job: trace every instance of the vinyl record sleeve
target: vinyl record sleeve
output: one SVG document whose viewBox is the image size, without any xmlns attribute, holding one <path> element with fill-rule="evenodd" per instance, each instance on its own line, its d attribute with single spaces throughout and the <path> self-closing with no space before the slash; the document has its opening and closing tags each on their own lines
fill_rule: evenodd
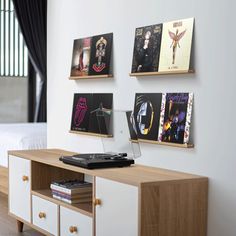
<svg viewBox="0 0 236 236">
<path fill-rule="evenodd" d="M 78 39 L 74 40 L 73 49 L 72 61 L 71 66 L 71 73 L 70 75 L 71 77 L 76 76 L 84 76 L 88 75 L 89 66 L 90 58 L 90 51 L 91 41 L 91 37 L 87 37 L 87 38 Z"/>
<path fill-rule="evenodd" d="M 89 71 L 89 75 L 108 75 L 110 72 L 111 57 L 112 49 L 113 33 L 109 33 L 109 34 L 98 35 L 92 37 L 91 47 L 90 62 Z"/>
<path fill-rule="evenodd" d="M 138 140 L 139 139 L 144 139 L 157 141 L 158 137 L 158 133 L 160 114 L 161 104 L 162 94 L 160 93 L 137 93 L 135 97 L 134 112 L 134 118 L 137 131 Z"/>
<path fill-rule="evenodd" d="M 190 69 L 191 53 L 192 42 L 193 30 L 194 18 L 186 19 L 168 22 L 163 24 L 162 37 L 160 57 L 159 64 L 159 72 L 178 71 L 185 71 Z"/>
<path fill-rule="evenodd" d="M 110 134 L 112 110 L 113 102 L 113 94 L 109 93 L 104 93 L 102 94 L 93 94 L 93 99 L 92 108 L 90 112 L 89 127 L 89 132 L 101 134 Z"/>
<path fill-rule="evenodd" d="M 135 124 L 133 111 L 127 111 L 126 114 L 127 121 L 130 137 L 131 140 L 135 140 L 139 139 L 137 137 L 137 130 Z"/>
<path fill-rule="evenodd" d="M 135 33 L 135 37 L 133 54 L 133 58 L 131 71 L 132 73 L 145 72 L 151 72 L 158 71 L 159 60 L 160 52 L 161 39 L 162 29 L 162 24 L 157 24 L 153 25 L 143 27 L 137 28 L 136 27 Z"/>
<path fill-rule="evenodd" d="M 73 131 L 77 131 L 88 132 L 90 115 L 90 112 L 92 108 L 92 94 L 80 94 L 76 93 L 78 94 L 74 94 L 73 108 L 72 112 L 71 123 L 71 130 Z"/>
<path fill-rule="evenodd" d="M 191 114 L 192 110 L 193 98 L 193 93 L 167 93 L 163 94 L 161 114 L 158 141 L 163 142 L 167 142 L 183 144 L 187 144 L 189 140 L 190 132 Z"/>
</svg>

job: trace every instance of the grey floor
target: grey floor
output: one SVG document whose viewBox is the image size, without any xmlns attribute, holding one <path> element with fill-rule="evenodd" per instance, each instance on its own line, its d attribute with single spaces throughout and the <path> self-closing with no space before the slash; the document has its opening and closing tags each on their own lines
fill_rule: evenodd
<svg viewBox="0 0 236 236">
<path fill-rule="evenodd" d="M 7 196 L 1 193 L 0 194 L 0 236 L 41 236 L 43 235 L 34 230 L 24 225 L 23 233 L 18 233 L 17 231 L 17 227 L 16 220 L 9 216 L 8 215 L 8 203 Z"/>
</svg>

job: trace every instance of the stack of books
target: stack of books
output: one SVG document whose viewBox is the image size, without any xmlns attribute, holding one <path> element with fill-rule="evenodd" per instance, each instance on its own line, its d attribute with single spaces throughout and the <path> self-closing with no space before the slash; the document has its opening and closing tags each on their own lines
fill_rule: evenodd
<svg viewBox="0 0 236 236">
<path fill-rule="evenodd" d="M 70 204 L 83 203 L 91 202 L 92 200 L 92 185 L 91 183 L 79 180 L 64 180 L 62 181 L 53 181 L 50 186 L 52 193 L 53 198 L 63 201 Z"/>
</svg>

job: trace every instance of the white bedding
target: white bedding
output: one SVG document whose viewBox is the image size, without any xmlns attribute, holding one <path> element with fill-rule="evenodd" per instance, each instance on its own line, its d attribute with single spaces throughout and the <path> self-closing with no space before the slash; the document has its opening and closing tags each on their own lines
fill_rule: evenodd
<svg viewBox="0 0 236 236">
<path fill-rule="evenodd" d="M 47 128 L 46 123 L 17 123 L 15 124 L 0 124 L 0 165 L 6 167 L 8 167 L 8 153 L 7 155 L 8 150 L 12 150 L 35 149 L 39 149 L 46 148 L 47 144 Z"/>
</svg>

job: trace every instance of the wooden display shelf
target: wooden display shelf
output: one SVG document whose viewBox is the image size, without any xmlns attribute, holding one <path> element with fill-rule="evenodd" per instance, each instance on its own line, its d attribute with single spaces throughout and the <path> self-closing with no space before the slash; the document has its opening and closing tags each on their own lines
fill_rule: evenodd
<svg viewBox="0 0 236 236">
<path fill-rule="evenodd" d="M 180 144 L 176 143 L 164 142 L 155 141 L 151 140 L 140 139 L 136 140 L 130 140 L 131 142 L 136 143 L 145 143 L 156 144 L 168 146 L 183 148 L 193 148 L 194 146 L 194 144 Z"/>
<path fill-rule="evenodd" d="M 71 76 L 70 75 L 69 80 L 74 80 L 85 79 L 89 79 L 104 78 L 111 78 L 114 76 L 111 74 L 105 74 L 103 75 L 92 75 L 78 76 Z"/>
<path fill-rule="evenodd" d="M 110 134 L 101 134 L 89 132 L 78 131 L 74 131 L 70 130 L 69 133 L 79 134 L 93 136 L 99 137 L 110 138 L 114 136 Z"/>
<path fill-rule="evenodd" d="M 131 73 L 128 75 L 136 77 L 142 76 L 146 76 L 161 75 L 176 74 L 188 74 L 196 72 L 192 69 L 191 70 L 187 70 L 171 71 L 155 72 L 145 72 L 135 73 Z"/>
<path fill-rule="evenodd" d="M 52 197 L 52 194 L 50 189 L 44 189 L 40 190 L 37 190 L 31 191 L 31 194 L 42 198 L 51 202 L 54 202 L 55 204 L 63 206 L 75 211 L 79 212 L 90 217 L 93 217 L 92 199 L 91 198 L 91 203 L 86 203 L 70 204 L 56 199 Z"/>
</svg>

